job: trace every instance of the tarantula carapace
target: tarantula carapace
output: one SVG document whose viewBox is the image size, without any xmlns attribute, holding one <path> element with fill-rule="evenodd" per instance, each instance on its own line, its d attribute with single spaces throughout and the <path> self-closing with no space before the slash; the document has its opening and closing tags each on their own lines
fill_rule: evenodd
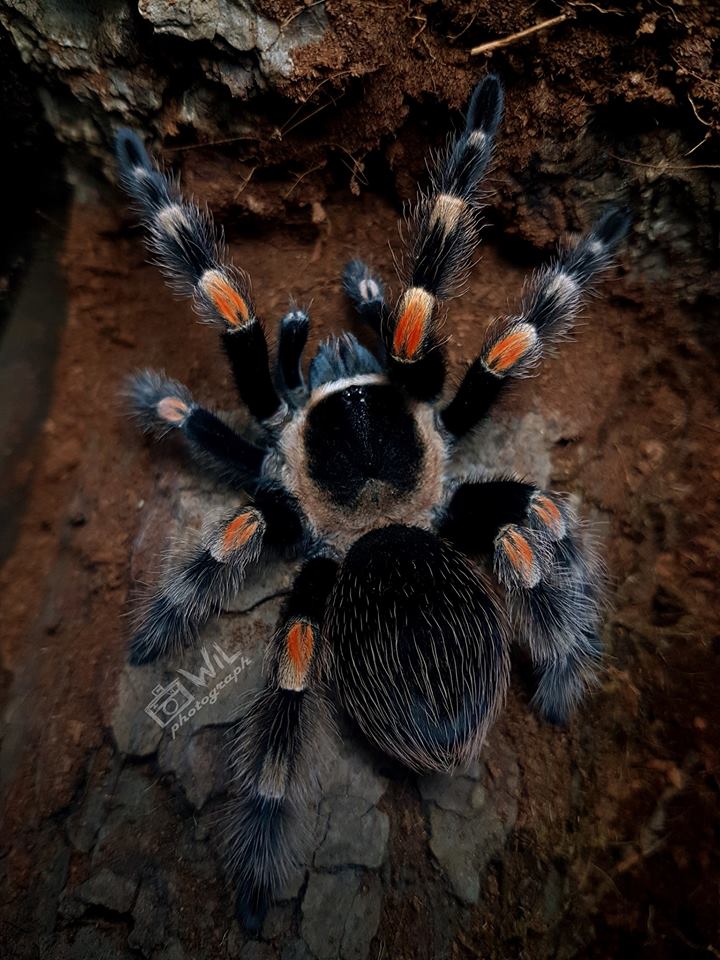
<svg viewBox="0 0 720 960">
<path fill-rule="evenodd" d="M 133 132 L 120 131 L 116 143 L 123 183 L 142 211 L 151 249 L 174 285 L 192 297 L 201 319 L 218 325 L 240 398 L 259 425 L 259 441 L 240 436 L 223 418 L 198 405 L 184 385 L 148 370 L 133 377 L 129 391 L 134 410 L 149 430 L 180 432 L 194 456 L 227 483 L 253 497 L 207 533 L 196 552 L 175 562 L 150 600 L 131 646 L 131 661 L 139 665 L 188 643 L 242 586 L 247 567 L 278 550 L 303 559 L 278 629 L 269 645 L 264 684 L 235 729 L 234 790 L 225 842 L 240 917 L 255 928 L 298 852 L 304 797 L 316 774 L 317 742 L 332 724 L 331 695 L 373 744 L 416 771 L 449 770 L 475 756 L 507 690 L 510 639 L 524 641 L 538 672 L 534 705 L 548 720 L 563 721 L 593 679 L 599 654 L 597 592 L 592 564 L 568 500 L 516 478 L 485 476 L 450 481 L 448 469 L 456 442 L 479 424 L 508 383 L 533 371 L 547 348 L 567 335 L 589 282 L 607 266 L 629 223 L 625 211 L 608 209 L 585 236 L 529 279 L 518 315 L 495 319 L 452 399 L 440 401 L 447 371 L 440 327 L 442 304 L 465 278 L 479 240 L 481 204 L 478 191 L 502 112 L 503 93 L 498 79 L 489 75 L 473 92 L 464 129 L 438 161 L 429 191 L 418 201 L 404 289 L 394 309 L 385 302 L 382 281 L 359 260 L 347 265 L 343 286 L 378 342 L 374 354 L 348 333 L 321 344 L 304 378 L 301 361 L 309 324 L 307 313 L 294 309 L 280 321 L 275 374 L 270 369 L 264 327 L 256 315 L 247 279 L 228 259 L 222 237 L 207 213 L 181 197 L 177 185 L 158 170 Z"/>
</svg>

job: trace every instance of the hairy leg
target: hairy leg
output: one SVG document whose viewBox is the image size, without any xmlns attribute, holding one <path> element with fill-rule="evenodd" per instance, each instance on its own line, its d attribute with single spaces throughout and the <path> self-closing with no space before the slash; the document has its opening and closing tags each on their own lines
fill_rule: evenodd
<svg viewBox="0 0 720 960">
<path fill-rule="evenodd" d="M 278 340 L 277 384 L 280 392 L 288 403 L 295 407 L 299 407 L 303 405 L 307 396 L 307 391 L 302 370 L 302 356 L 308 337 L 310 320 L 306 311 L 296 308 L 291 310 L 280 320 Z"/>
<path fill-rule="evenodd" d="M 496 575 L 504 587 L 513 625 L 529 648 L 538 673 L 538 684 L 533 703 L 547 719 L 563 724 L 594 679 L 601 651 L 597 634 L 599 613 L 597 572 L 571 510 L 562 498 L 539 490 L 530 484 L 508 479 L 462 483 L 450 498 L 437 532 L 467 554 L 483 556 L 491 562 Z"/>
<path fill-rule="evenodd" d="M 283 489 L 267 485 L 256 490 L 253 505 L 240 508 L 220 523 L 212 526 L 205 532 L 199 545 L 184 555 L 174 559 L 159 586 L 147 602 L 131 642 L 130 661 L 134 664 L 146 663 L 188 645 L 196 640 L 199 630 L 211 617 L 216 616 L 241 587 L 248 566 L 257 562 L 264 550 L 298 547 L 302 542 L 304 534 L 301 512 L 295 500 Z"/>
<path fill-rule="evenodd" d="M 227 867 L 237 890 L 237 914 L 245 926 L 254 932 L 260 928 L 266 910 L 291 869 L 301 858 L 307 827 L 306 806 L 315 787 L 319 755 L 326 749 L 332 724 L 321 686 L 323 652 L 323 626 L 326 602 L 337 575 L 337 563 L 326 557 L 320 556 L 307 560 L 296 579 L 279 628 L 269 646 L 265 685 L 253 698 L 245 714 L 232 730 L 233 750 L 232 761 L 234 794 L 226 810 L 223 838 Z"/>
<path fill-rule="evenodd" d="M 132 414 L 146 431 L 162 437 L 173 431 L 179 432 L 183 437 L 193 457 L 200 463 L 210 469 L 222 479 L 235 486 L 252 488 L 259 480 L 267 450 L 244 439 L 216 415 L 196 404 L 187 388 L 177 381 L 166 377 L 162 372 L 145 370 L 137 372 L 126 380 L 125 395 L 129 403 Z"/>
<path fill-rule="evenodd" d="M 353 260 L 347 264 L 343 273 L 343 288 L 355 307 L 362 320 L 366 322 L 377 335 L 382 343 L 391 320 L 391 313 L 384 299 L 384 284 L 378 275 L 374 274 L 366 264 L 359 260 Z"/>
<path fill-rule="evenodd" d="M 164 175 L 152 161 L 139 138 L 131 130 L 121 129 L 116 136 L 116 152 L 123 185 L 138 206 L 148 233 L 148 244 L 171 284 L 179 292 L 192 298 L 200 319 L 221 327 L 223 346 L 229 360 L 239 394 L 254 417 L 270 426 L 283 419 L 285 408 L 273 385 L 269 369 L 267 345 L 263 327 L 255 312 L 247 276 L 233 265 L 227 253 L 222 232 L 215 225 L 209 213 L 181 196 L 177 183 Z"/>
<path fill-rule="evenodd" d="M 470 101 L 463 133 L 455 139 L 438 164 L 428 194 L 421 197 L 414 210 L 415 240 L 408 256 L 408 274 L 405 288 L 387 331 L 390 376 L 418 400 L 434 400 L 442 389 L 445 377 L 445 363 L 441 345 L 440 328 L 442 303 L 459 290 L 466 277 L 480 239 L 480 211 L 482 206 L 478 188 L 491 157 L 494 137 L 502 115 L 503 95 L 499 80 L 490 74 L 477 86 Z"/>
<path fill-rule="evenodd" d="M 505 385 L 513 379 L 526 376 L 534 370 L 544 353 L 556 343 L 567 336 L 594 279 L 612 264 L 614 251 L 627 232 L 630 219 L 626 211 L 610 208 L 600 218 L 590 231 L 574 246 L 561 251 L 555 260 L 535 274 L 528 282 L 523 294 L 521 309 L 516 316 L 498 318 L 488 328 L 481 351 L 466 373 L 455 396 L 442 412 L 441 421 L 450 434 L 458 438 L 466 434 L 482 419 Z"/>
</svg>

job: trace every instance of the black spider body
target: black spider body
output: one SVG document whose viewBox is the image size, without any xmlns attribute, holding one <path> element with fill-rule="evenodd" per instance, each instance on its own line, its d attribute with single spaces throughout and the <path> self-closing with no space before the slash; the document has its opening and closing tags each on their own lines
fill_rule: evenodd
<svg viewBox="0 0 720 960">
<path fill-rule="evenodd" d="M 351 547 L 342 564 L 328 609 L 327 638 L 336 655 L 335 681 L 340 701 L 365 735 L 383 751 L 413 769 L 446 771 L 472 759 L 504 694 L 508 672 L 508 629 L 500 606 L 476 566 L 432 531 L 394 524 L 367 533 Z"/>
<path fill-rule="evenodd" d="M 465 277 L 479 238 L 478 185 L 490 157 L 503 103 L 498 79 L 489 76 L 473 94 L 464 130 L 442 158 L 430 190 L 416 207 L 416 234 L 404 290 L 394 310 L 386 305 L 382 282 L 359 260 L 347 265 L 344 288 L 378 339 L 373 352 L 348 334 L 321 344 L 305 376 L 301 361 L 310 322 L 304 311 L 293 310 L 280 322 L 276 363 L 271 373 L 264 328 L 256 316 L 246 277 L 228 261 L 221 237 L 208 215 L 181 197 L 176 185 L 157 170 L 134 133 L 121 131 L 117 147 L 123 182 L 142 210 L 153 251 L 176 287 L 192 296 L 203 320 L 217 324 L 241 399 L 260 426 L 261 441 L 250 441 L 221 418 L 196 404 L 185 386 L 149 370 L 135 375 L 128 388 L 134 410 L 148 430 L 180 432 L 195 457 L 228 484 L 253 498 L 206 531 L 196 551 L 175 560 L 148 605 L 131 644 L 131 661 L 142 664 L 190 642 L 242 585 L 247 568 L 269 553 L 303 558 L 279 626 L 268 647 L 265 683 L 235 728 L 233 799 L 227 815 L 226 858 L 244 923 L 255 928 L 289 868 L 301 855 L 304 805 L 315 782 L 318 755 L 332 728 L 331 691 L 370 742 L 414 770 L 449 770 L 474 758 L 507 690 L 510 640 L 525 642 L 537 671 L 536 707 L 549 719 L 563 722 L 593 679 L 599 653 L 596 576 L 577 522 L 565 499 L 514 478 L 480 476 L 451 481 L 448 469 L 456 442 L 478 424 L 508 382 L 533 370 L 546 348 L 567 334 L 589 281 L 607 265 L 629 222 L 624 212 L 607 210 L 589 233 L 529 280 L 518 315 L 494 320 L 453 398 L 442 403 L 446 364 L 439 329 L 441 304 Z"/>
</svg>

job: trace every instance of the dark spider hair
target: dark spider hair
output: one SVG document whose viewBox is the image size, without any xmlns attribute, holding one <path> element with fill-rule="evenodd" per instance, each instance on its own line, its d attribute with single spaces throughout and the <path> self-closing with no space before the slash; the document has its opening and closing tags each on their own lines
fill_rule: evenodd
<svg viewBox="0 0 720 960">
<path fill-rule="evenodd" d="M 479 239 L 481 204 L 478 191 L 502 114 L 503 94 L 498 78 L 488 75 L 472 95 L 464 129 L 440 159 L 429 189 L 418 201 L 404 290 L 394 308 L 387 305 L 381 280 L 360 260 L 346 266 L 344 288 L 378 339 L 375 355 L 348 333 L 321 344 L 304 378 L 301 361 L 310 323 L 306 313 L 295 308 L 280 321 L 275 372 L 271 373 L 264 327 L 256 314 L 247 278 L 228 258 L 222 235 L 206 212 L 182 198 L 177 185 L 154 165 L 136 134 L 123 129 L 116 138 L 122 182 L 141 210 L 153 254 L 175 287 L 192 297 L 201 319 L 218 326 L 241 400 L 260 426 L 259 441 L 248 440 L 194 401 L 186 387 L 151 370 L 137 373 L 128 386 L 133 409 L 147 430 L 180 432 L 193 455 L 225 482 L 253 497 L 205 534 L 199 549 L 174 563 L 148 604 L 131 644 L 131 662 L 140 665 L 188 644 L 241 586 L 248 566 L 277 551 L 304 558 L 267 655 L 265 684 L 235 728 L 234 789 L 227 820 L 226 863 L 237 890 L 237 909 L 246 926 L 255 930 L 288 870 L 301 857 L 302 815 L 307 793 L 315 787 L 317 744 L 331 732 L 332 714 L 327 688 L 373 744 L 414 770 L 451 770 L 476 755 L 508 688 L 510 637 L 526 643 L 538 674 L 534 705 L 550 721 L 562 723 L 593 680 L 599 656 L 597 576 L 568 500 L 515 478 L 486 476 L 451 482 L 447 468 L 456 442 L 479 423 L 508 383 L 533 371 L 548 348 L 568 334 L 588 286 L 608 265 L 630 222 L 626 211 L 608 208 L 586 235 L 528 280 L 517 315 L 495 319 L 451 400 L 439 401 L 445 383 L 445 356 L 440 330 L 442 304 L 467 276 Z"/>
</svg>

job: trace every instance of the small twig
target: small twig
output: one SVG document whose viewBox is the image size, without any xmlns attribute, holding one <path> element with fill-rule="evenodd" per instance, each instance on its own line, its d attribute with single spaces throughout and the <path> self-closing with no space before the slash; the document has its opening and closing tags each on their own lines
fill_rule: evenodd
<svg viewBox="0 0 720 960">
<path fill-rule="evenodd" d="M 418 38 L 425 30 L 427 27 L 427 17 L 423 16 L 415 15 L 411 15 L 410 18 L 411 19 L 418 21 L 422 24 L 420 27 L 412 37 L 410 42 L 413 47 L 415 42 Z"/>
<path fill-rule="evenodd" d="M 163 153 L 168 153 L 181 152 L 206 148 L 218 145 L 224 145 L 237 142 L 243 140 L 258 139 L 249 135 L 245 135 L 192 144 L 175 146 L 163 147 Z"/>
<path fill-rule="evenodd" d="M 313 117 L 332 104 L 335 105 L 335 100 L 331 96 L 331 99 L 324 103 L 319 105 L 319 106 L 304 117 L 303 117 L 291 126 L 287 127 L 283 130 L 281 132 L 282 137 L 286 137 L 289 133 L 308 121 Z"/>
<path fill-rule="evenodd" d="M 668 171 L 678 171 L 685 172 L 695 170 L 720 169 L 720 164 L 692 164 L 688 165 L 668 164 L 664 163 L 660 164 L 651 164 L 620 157 L 612 153 L 608 152 L 608 156 L 620 162 L 634 166 L 652 170 L 661 173 Z"/>
<path fill-rule="evenodd" d="M 472 25 L 475 21 L 477 17 L 477 11 L 471 18 L 467 25 L 457 34 L 453 35 L 448 35 L 448 40 L 455 41 L 461 37 Z"/>
<path fill-rule="evenodd" d="M 671 5 L 660 2 L 660 0 L 656 0 L 657 4 L 662 8 L 670 12 L 675 20 L 677 24 L 682 25 L 682 22 L 677 15 L 677 14 Z"/>
<path fill-rule="evenodd" d="M 603 15 L 614 15 L 623 16 L 625 15 L 625 11 L 615 8 L 603 8 L 592 2 L 580 2 L 580 0 L 576 0 L 576 2 L 570 2 L 569 5 L 574 8 L 581 7 L 588 7 Z"/>
<path fill-rule="evenodd" d="M 327 145 L 339 150 L 347 155 L 352 162 L 352 168 L 343 160 L 346 167 L 351 172 L 352 176 L 365 186 L 367 186 L 369 182 L 363 171 L 364 171 L 362 160 L 355 158 L 351 152 L 341 144 L 330 140 Z"/>
<path fill-rule="evenodd" d="M 430 48 L 426 37 L 424 35 L 422 38 L 422 42 L 431 60 L 435 62 L 437 59 Z M 433 85 L 433 91 L 436 92 L 435 81 L 434 76 L 431 71 L 431 78 Z"/>
<path fill-rule="evenodd" d="M 714 125 L 709 122 L 702 119 L 699 115 L 693 100 L 691 96 L 688 93 L 687 97 L 688 101 L 689 101 L 696 119 L 703 125 L 707 127 L 711 127 Z"/>
<path fill-rule="evenodd" d="M 53 226 L 61 230 L 65 229 L 63 224 L 62 224 L 56 219 L 50 216 L 38 208 L 35 209 L 35 214 L 42 219 Z"/>
<path fill-rule="evenodd" d="M 254 174 L 256 170 L 258 165 L 255 165 L 251 170 L 249 174 L 243 179 L 242 179 L 239 187 L 234 196 L 234 201 L 237 201 L 241 195 L 247 187 Z"/>
<path fill-rule="evenodd" d="M 239 610 L 222 610 L 223 616 L 239 616 L 248 614 L 254 611 L 261 606 L 271 601 L 290 595 L 290 589 L 281 589 L 273 594 L 263 597 L 245 609 Z"/>
<path fill-rule="evenodd" d="M 507 46 L 536 33 L 554 26 L 566 21 L 571 18 L 569 14 L 563 13 L 526 29 L 515 33 L 501 39 L 482 44 L 470 50 L 470 55 L 473 56 L 483 53 L 487 53 L 499 48 Z"/>
<path fill-rule="evenodd" d="M 681 156 L 686 157 L 692 154 L 706 143 L 708 139 L 710 139 L 711 135 L 710 131 L 706 131 L 705 135 L 701 141 L 700 141 L 694 146 L 684 154 Z"/>
<path fill-rule="evenodd" d="M 713 81 L 706 77 L 704 77 L 688 70 L 676 57 L 671 55 L 671 58 L 678 68 L 678 75 L 688 76 L 699 81 L 720 89 L 720 83 Z"/>
<path fill-rule="evenodd" d="M 324 167 L 326 162 L 322 161 L 304 172 L 298 176 L 293 184 L 285 194 L 283 199 L 287 200 L 303 179 L 310 174 Z"/>
<path fill-rule="evenodd" d="M 289 126 L 294 119 L 302 110 L 305 104 L 312 99 L 319 90 L 327 83 L 353 73 L 353 69 L 347 69 L 328 76 L 318 83 L 300 103 L 279 130 L 279 135 L 281 140 L 291 129 L 298 125 Z M 382 64 L 368 72 L 374 72 L 385 64 Z M 303 119 L 299 123 L 305 122 L 309 117 Z M 328 105 L 327 103 L 321 109 Z"/>
<path fill-rule="evenodd" d="M 631 479 L 621 448 L 617 442 L 613 441 L 613 445 L 615 448 L 621 462 L 625 476 L 626 483 L 629 487 L 631 483 Z"/>
<path fill-rule="evenodd" d="M 280 24 L 280 29 L 281 31 L 304 12 L 320 4 L 325 2 L 325 0 L 315 0 L 311 3 L 303 6 L 297 9 L 283 21 Z"/>
</svg>

